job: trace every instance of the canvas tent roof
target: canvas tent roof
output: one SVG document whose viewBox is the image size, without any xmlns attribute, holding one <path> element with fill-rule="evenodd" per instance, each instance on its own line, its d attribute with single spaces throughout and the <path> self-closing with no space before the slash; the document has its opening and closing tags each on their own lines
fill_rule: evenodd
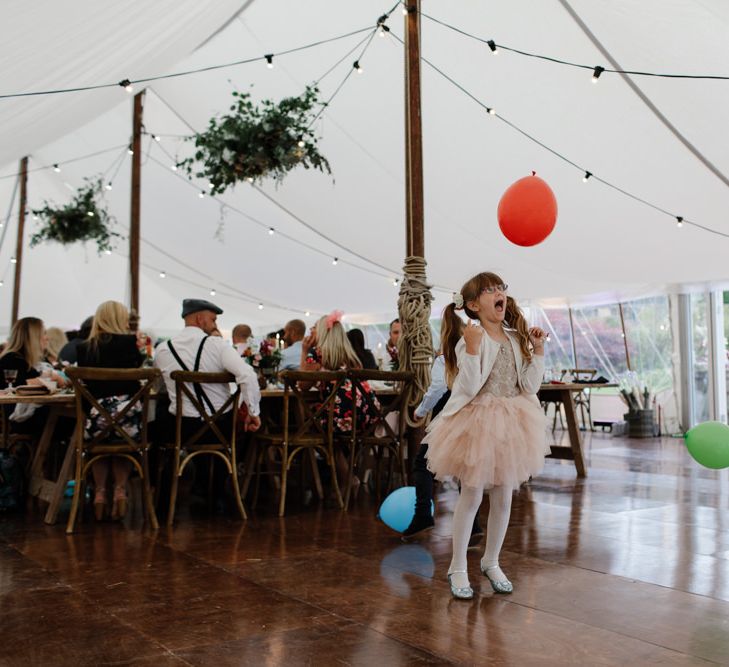
<svg viewBox="0 0 729 667">
<path fill-rule="evenodd" d="M 171 158 L 190 151 L 177 136 L 164 136 L 159 145 L 144 139 L 141 309 L 144 326 L 169 331 L 179 326 L 179 303 L 184 296 L 207 296 L 211 288 L 230 319 L 261 326 L 341 307 L 359 320 L 384 321 L 396 311 L 396 278 L 404 255 L 403 47 L 392 37 L 375 38 L 362 59 L 364 74 L 350 77 L 318 123 L 322 151 L 332 163 L 333 178 L 311 171 L 295 171 L 279 186 L 267 182 L 260 191 L 244 183 L 219 198 L 229 206 L 198 196 L 205 183 L 190 184 L 170 169 Z M 583 183 L 581 172 L 492 116 L 425 64 L 423 68 L 423 115 L 428 276 L 437 285 L 436 310 L 448 300 L 447 292 L 480 269 L 501 272 L 517 297 L 548 303 L 615 300 L 689 284 L 722 283 L 729 277 L 726 259 L 729 240 L 689 226 L 678 229 L 674 219 L 593 180 Z M 729 151 L 723 126 L 729 99 L 729 82 L 632 77 L 637 90 L 619 75 L 604 74 L 597 85 L 590 84 L 590 72 L 502 51 L 497 57 L 483 44 L 423 18 L 422 54 L 499 114 L 581 167 L 668 211 L 727 234 Z M 2 22 L 1 94 L 140 78 L 274 53 L 371 25 L 393 5 L 370 0 L 351 4 L 324 0 L 125 2 L 101 6 L 88 2 L 11 3 Z M 509 46 L 590 65 L 610 65 L 597 43 L 624 69 L 729 75 L 729 7 L 717 0 L 689 1 L 567 0 L 551 3 L 512 0 L 487 3 L 423 2 L 423 11 L 462 29 Z M 19 157 L 29 153 L 32 169 L 113 147 L 97 157 L 30 173 L 30 207 L 48 199 L 63 203 L 87 176 L 117 170 L 107 200 L 123 231 L 129 219 L 129 160 L 122 157 L 131 132 L 131 97 L 118 86 L 98 91 L 0 100 L 0 177 L 0 201 L 8 212 Z M 185 135 L 228 106 L 231 89 L 251 89 L 257 99 L 297 94 L 336 63 L 363 36 L 359 35 L 276 59 L 272 71 L 261 62 L 151 83 L 145 102 L 145 127 L 160 135 Z M 126 252 L 121 243 L 115 255 L 98 257 L 92 248 L 44 245 L 25 251 L 21 315 L 39 314 L 49 323 L 72 327 L 106 298 L 127 299 Z M 557 228 L 544 244 L 528 249 L 512 246 L 499 232 L 494 211 L 506 186 L 533 170 L 550 183 L 560 204 Z M 3 281 L 0 329 L 8 328 L 16 216 L 12 212 L 0 253 L 0 275 Z M 338 87 L 354 58 L 348 58 L 320 83 L 325 99 Z M 402 17 L 398 9 L 389 21 L 393 34 L 402 35 Z"/>
</svg>

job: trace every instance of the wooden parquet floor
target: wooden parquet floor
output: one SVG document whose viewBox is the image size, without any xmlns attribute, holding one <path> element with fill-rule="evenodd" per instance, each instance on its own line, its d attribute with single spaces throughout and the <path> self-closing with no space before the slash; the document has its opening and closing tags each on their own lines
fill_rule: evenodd
<svg viewBox="0 0 729 667">
<path fill-rule="evenodd" d="M 681 439 L 631 440 L 587 433 L 585 448 L 589 477 L 577 481 L 571 462 L 548 461 L 544 473 L 522 489 L 516 498 L 501 562 L 516 587 L 512 596 L 495 596 L 478 571 L 479 550 L 469 551 L 469 566 L 476 597 L 471 603 L 451 599 L 445 576 L 450 554 L 450 521 L 456 491 L 443 492 L 438 497 L 435 529 L 422 541 L 407 544 L 377 520 L 373 499 L 362 493 L 348 514 L 321 504 L 297 507 L 292 493 L 289 516 L 277 519 L 272 501 L 259 509 L 245 525 L 229 516 L 193 516 L 183 510 L 175 528 L 151 534 L 133 514 L 124 525 L 82 523 L 74 536 L 65 536 L 65 525 L 45 526 L 36 513 L 0 518 L 0 665 L 373 665 L 468 664 L 479 665 L 694 665 L 729 664 L 729 472 L 700 469 L 687 455 Z"/>
</svg>

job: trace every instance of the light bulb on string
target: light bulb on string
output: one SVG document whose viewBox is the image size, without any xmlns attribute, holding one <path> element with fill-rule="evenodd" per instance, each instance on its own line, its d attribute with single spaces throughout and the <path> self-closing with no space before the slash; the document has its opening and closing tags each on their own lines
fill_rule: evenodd
<svg viewBox="0 0 729 667">
<path fill-rule="evenodd" d="M 684 220 L 682 216 L 677 216 L 676 218 L 677 222 L 677 226 L 678 228 L 682 228 L 683 224 L 683 220 Z"/>
<path fill-rule="evenodd" d="M 353 67 L 359 75 L 363 73 L 363 69 L 360 64 L 359 61 L 355 61 L 353 64 Z"/>
<path fill-rule="evenodd" d="M 17 263 L 17 259 L 15 257 L 11 257 L 10 261 L 12 264 L 16 264 Z"/>
<path fill-rule="evenodd" d="M 298 147 L 303 148 L 305 145 L 305 141 L 301 137 L 298 141 Z"/>
<path fill-rule="evenodd" d="M 133 149 L 131 144 L 130 143 L 127 149 L 127 153 L 130 155 L 133 155 L 134 153 Z"/>
<path fill-rule="evenodd" d="M 588 180 L 592 175 L 592 173 L 586 170 L 582 180 L 585 184 Z"/>
<path fill-rule="evenodd" d="M 306 311 L 305 313 L 305 317 L 309 317 L 310 315 L 310 311 Z"/>
<path fill-rule="evenodd" d="M 271 236 L 273 236 L 275 232 L 275 229 L 272 227 L 270 227 L 268 231 L 268 234 Z"/>
<path fill-rule="evenodd" d="M 153 141 L 159 142 L 161 141 L 161 137 L 159 135 L 153 134 L 152 137 L 155 140 Z"/>
<path fill-rule="evenodd" d="M 391 30 L 386 24 L 388 18 L 388 14 L 384 14 L 380 16 L 377 22 L 377 26 L 379 27 L 379 36 L 383 38 L 387 35 L 385 34 Z"/>
<path fill-rule="evenodd" d="M 264 57 L 267 63 L 267 67 L 272 70 L 274 66 L 273 61 L 273 54 L 268 54 L 264 56 Z"/>
<path fill-rule="evenodd" d="M 4 284 L 4 281 L 2 280 L 0 280 L 0 286 L 1 288 Z"/>
<path fill-rule="evenodd" d="M 261 310 L 263 310 L 264 307 L 262 303 L 259 303 L 258 305 L 258 309 Z"/>
<path fill-rule="evenodd" d="M 498 55 L 499 51 L 497 46 L 494 40 L 489 40 L 486 42 L 490 49 L 493 55 Z"/>
<path fill-rule="evenodd" d="M 106 249 L 105 252 L 106 255 L 111 255 L 112 253 L 111 249 Z"/>
<path fill-rule="evenodd" d="M 57 164 L 53 164 L 53 168 L 54 172 L 59 173 L 60 173 L 61 170 L 59 165 L 56 163 Z"/>
<path fill-rule="evenodd" d="M 592 79 L 593 84 L 596 84 L 601 75 L 605 70 L 605 68 L 598 65 L 594 67 Z"/>
<path fill-rule="evenodd" d="M 332 265 L 336 266 L 338 263 L 338 258 L 336 257 L 334 257 L 332 261 Z"/>
<path fill-rule="evenodd" d="M 112 189 L 112 182 L 108 182 L 105 187 L 105 188 L 107 191 L 111 191 Z"/>
<path fill-rule="evenodd" d="M 160 271 L 159 276 L 159 277 L 163 279 L 166 278 L 166 272 L 164 271 Z"/>
<path fill-rule="evenodd" d="M 393 282 L 393 286 L 397 287 L 399 284 L 399 279 L 395 278 L 392 282 Z"/>
<path fill-rule="evenodd" d="M 198 195 L 201 199 L 205 197 L 205 191 L 200 191 Z"/>
<path fill-rule="evenodd" d="M 402 14 L 405 16 L 407 16 L 409 12 L 408 8 L 407 6 L 403 6 L 402 10 Z"/>
<path fill-rule="evenodd" d="M 126 92 L 131 93 L 133 92 L 133 86 L 130 80 L 126 78 L 122 80 L 121 80 L 118 85 L 126 90 Z"/>
<path fill-rule="evenodd" d="M 487 111 L 489 115 L 495 115 L 495 109 L 492 107 L 487 107 Z"/>
<path fill-rule="evenodd" d="M 254 180 L 253 177 L 249 177 L 251 176 L 247 177 L 246 176 L 246 180 L 250 183 L 253 183 Z"/>
<path fill-rule="evenodd" d="M 88 217 L 92 217 L 93 218 L 95 214 L 94 213 L 93 211 L 88 211 L 87 214 Z"/>
<path fill-rule="evenodd" d="M 177 165 L 176 164 L 172 164 L 171 166 L 171 170 L 176 172 L 178 169 Z"/>
<path fill-rule="evenodd" d="M 216 291 L 214 288 L 210 290 L 210 296 L 214 297 L 215 295 L 216 297 Z"/>
</svg>

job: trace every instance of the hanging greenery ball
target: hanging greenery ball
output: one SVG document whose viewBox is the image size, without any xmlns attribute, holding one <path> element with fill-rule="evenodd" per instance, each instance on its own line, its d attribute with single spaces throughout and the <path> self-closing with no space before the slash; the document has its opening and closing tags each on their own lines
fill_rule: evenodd
<svg viewBox="0 0 729 667">
<path fill-rule="evenodd" d="M 56 242 L 67 245 L 79 242 L 96 241 L 98 253 L 113 250 L 113 239 L 121 236 L 112 230 L 115 220 L 107 211 L 103 202 L 103 180 L 99 178 L 95 180 L 86 179 L 86 184 L 78 189 L 72 201 L 68 204 L 59 208 L 44 201 L 43 208 L 33 210 L 33 214 L 40 218 L 39 228 L 31 237 L 30 242 L 31 248 L 42 242 Z"/>
<path fill-rule="evenodd" d="M 239 181 L 252 182 L 271 177 L 280 182 L 289 171 L 299 165 L 331 174 L 329 162 L 318 152 L 317 139 L 311 127 L 323 105 L 316 87 L 308 86 L 302 96 L 285 98 L 278 102 L 263 100 L 257 105 L 252 102 L 249 93 L 236 91 L 232 93 L 234 101 L 226 115 L 210 119 L 207 130 L 188 138 L 197 147 L 194 156 L 177 163 L 178 167 L 184 169 L 190 178 L 194 177 L 206 180 L 211 184 L 211 194 L 219 194 Z"/>
</svg>

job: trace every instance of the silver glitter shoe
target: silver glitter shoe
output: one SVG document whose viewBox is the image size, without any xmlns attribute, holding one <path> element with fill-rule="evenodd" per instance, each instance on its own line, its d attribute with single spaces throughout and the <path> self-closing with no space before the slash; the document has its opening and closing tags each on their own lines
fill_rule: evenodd
<svg viewBox="0 0 729 667">
<path fill-rule="evenodd" d="M 495 593 L 502 594 L 509 594 L 513 592 L 513 585 L 508 579 L 505 581 L 495 581 L 489 576 L 488 571 L 499 567 L 498 565 L 485 568 L 481 564 L 480 568 L 483 575 L 488 578 Z"/>
<path fill-rule="evenodd" d="M 466 570 L 458 570 L 447 574 L 448 582 L 450 586 L 452 595 L 456 599 L 469 600 L 474 597 L 474 592 L 470 585 L 463 587 L 457 587 L 453 585 L 451 577 L 456 573 L 462 573 L 467 574 Z"/>
</svg>

